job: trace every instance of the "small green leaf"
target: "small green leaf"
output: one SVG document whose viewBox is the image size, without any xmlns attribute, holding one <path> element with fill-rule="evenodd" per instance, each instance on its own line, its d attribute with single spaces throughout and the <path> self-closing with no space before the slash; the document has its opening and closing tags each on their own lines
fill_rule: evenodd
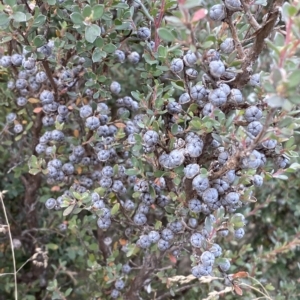
<svg viewBox="0 0 300 300">
<path fill-rule="evenodd" d="M 93 8 L 93 20 L 97 20 L 101 19 L 102 16 L 104 12 L 104 5 L 98 4 L 99 5 L 95 5 Z"/>
<path fill-rule="evenodd" d="M 171 31 L 166 28 L 159 28 L 158 30 L 158 34 L 160 38 L 166 41 L 171 42 L 175 40 L 175 36 L 173 35 Z"/>
<path fill-rule="evenodd" d="M 64 294 L 66 297 L 70 295 L 73 289 L 72 288 L 68 288 L 64 293 Z"/>
<path fill-rule="evenodd" d="M 42 26 L 45 22 L 46 20 L 46 16 L 41 14 L 39 15 L 34 19 L 33 26 L 34 27 Z"/>
<path fill-rule="evenodd" d="M 46 244 L 47 249 L 53 250 L 57 250 L 59 248 L 57 244 L 51 243 L 47 243 L 49 244 Z"/>
<path fill-rule="evenodd" d="M 9 19 L 7 15 L 8 14 L 2 13 L 4 12 L 0 12 L 0 26 L 4 26 L 8 24 L 9 23 Z"/>
<path fill-rule="evenodd" d="M 11 18 L 18 22 L 26 22 L 27 18 L 25 13 L 21 12 L 17 11 L 19 12 L 14 12 L 16 13 L 12 14 Z"/>
<path fill-rule="evenodd" d="M 101 34 L 101 30 L 99 26 L 95 24 L 92 24 L 86 28 L 85 34 L 85 38 L 87 42 L 93 43 L 96 39 Z"/>
<path fill-rule="evenodd" d="M 120 208 L 120 204 L 118 203 L 117 203 L 112 207 L 111 211 L 111 215 L 113 215 L 117 214 Z"/>
<path fill-rule="evenodd" d="M 45 36 L 40 35 L 36 35 L 33 41 L 33 42 L 36 47 L 40 47 L 44 45 L 46 42 L 45 38 L 43 37 Z"/>
<path fill-rule="evenodd" d="M 83 17 L 85 18 L 90 17 L 92 13 L 92 9 L 91 6 L 87 5 L 86 5 L 83 10 L 82 13 Z"/>
<path fill-rule="evenodd" d="M 159 45 L 158 50 L 158 56 L 161 58 L 166 58 L 167 56 L 167 48 L 161 45 Z"/>
<path fill-rule="evenodd" d="M 115 45 L 110 43 L 111 44 L 107 44 L 103 47 L 103 51 L 104 51 L 108 53 L 114 53 L 117 48 Z"/>
<path fill-rule="evenodd" d="M 141 172 L 137 169 L 132 169 L 134 168 L 130 169 L 126 169 L 125 171 L 125 174 L 129 176 L 136 175 L 137 175 Z"/>
<path fill-rule="evenodd" d="M 64 210 L 63 215 L 64 216 L 66 216 L 70 214 L 73 210 L 76 204 L 73 204 L 69 206 Z"/>
<path fill-rule="evenodd" d="M 47 0 L 47 3 L 50 5 L 55 5 L 56 4 L 56 0 Z"/>
<path fill-rule="evenodd" d="M 96 49 L 93 52 L 92 57 L 92 61 L 94 62 L 98 62 L 102 60 L 102 58 L 105 58 L 106 56 L 106 52 L 102 51 L 98 48 L 94 48 Z"/>
<path fill-rule="evenodd" d="M 35 175 L 39 173 L 40 171 L 40 169 L 38 169 L 32 168 L 34 169 L 30 169 L 29 172 L 30 174 Z"/>
<path fill-rule="evenodd" d="M 161 229 L 162 225 L 162 222 L 158 220 L 156 221 L 154 226 L 155 230 L 157 230 Z"/>
<path fill-rule="evenodd" d="M 70 16 L 71 19 L 74 24 L 83 24 L 84 19 L 82 15 L 81 14 L 77 12 L 73 12 Z"/>
<path fill-rule="evenodd" d="M 289 88 L 293 88 L 299 86 L 300 84 L 300 70 L 296 70 L 292 72 L 289 76 L 287 81 Z"/>
</svg>

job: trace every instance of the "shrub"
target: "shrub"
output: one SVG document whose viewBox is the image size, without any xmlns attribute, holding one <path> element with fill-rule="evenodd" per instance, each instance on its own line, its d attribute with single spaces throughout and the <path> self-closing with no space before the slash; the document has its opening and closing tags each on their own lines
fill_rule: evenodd
<svg viewBox="0 0 300 300">
<path fill-rule="evenodd" d="M 3 48 L 0 63 L 3 77 L 2 148 L 5 168 L 3 189 L 8 190 L 7 198 L 23 203 L 18 207 L 2 201 L 17 219 L 9 230 L 20 239 L 10 239 L 19 266 L 18 277 L 19 294 L 25 299 L 77 299 L 81 296 L 97 299 L 182 299 L 217 298 L 230 292 L 247 297 L 262 296 L 267 297 L 278 284 L 268 274 L 266 283 L 255 280 L 276 256 L 300 244 L 299 236 L 290 232 L 285 244 L 269 251 L 260 251 L 258 247 L 265 235 L 257 229 L 265 221 L 256 216 L 267 204 L 272 207 L 273 196 L 266 197 L 262 187 L 274 184 L 272 179 L 287 180 L 287 173 L 295 173 L 298 168 L 295 135 L 298 126 L 299 80 L 299 47 L 296 16 L 299 5 L 278 0 L 267 7 L 265 1 L 248 2 L 236 0 L 223 2 L 174 0 L 151 1 L 59 1 L 51 0 L 28 3 L 6 0 L 1 8 L 0 21 Z M 277 299 L 295 291 L 279 278 L 282 290 Z M 274 214 L 270 213 L 270 223 L 274 222 L 278 235 L 283 235 Z M 4 292 L 9 294 L 13 290 L 6 276 Z"/>
</svg>

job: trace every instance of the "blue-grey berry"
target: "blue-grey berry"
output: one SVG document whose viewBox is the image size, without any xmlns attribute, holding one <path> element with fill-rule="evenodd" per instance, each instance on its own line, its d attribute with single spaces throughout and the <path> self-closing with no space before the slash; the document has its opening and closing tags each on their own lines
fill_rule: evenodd
<svg viewBox="0 0 300 300">
<path fill-rule="evenodd" d="M 214 107 L 212 103 L 206 103 L 203 108 L 202 110 L 202 114 L 205 116 L 210 116 L 214 110 Z"/>
<path fill-rule="evenodd" d="M 59 130 L 56 130 L 56 129 L 52 131 L 51 134 L 51 139 L 54 141 L 60 142 L 64 141 L 65 137 L 63 132 Z"/>
<path fill-rule="evenodd" d="M 142 235 L 137 242 L 137 245 L 141 248 L 145 249 L 149 247 L 150 247 L 151 243 L 151 241 L 149 239 L 148 235 Z"/>
<path fill-rule="evenodd" d="M 195 164 L 188 164 L 184 169 L 184 173 L 185 177 L 191 179 L 195 177 L 195 176 L 199 174 L 200 170 L 200 166 L 199 165 L 194 163 Z"/>
<path fill-rule="evenodd" d="M 191 245 L 196 248 L 201 248 L 203 244 L 205 241 L 205 240 L 204 236 L 200 233 L 196 232 L 197 233 L 193 233 L 190 238 Z"/>
<path fill-rule="evenodd" d="M 157 132 L 153 130 L 150 130 L 146 131 L 143 137 L 143 140 L 145 144 L 149 146 L 153 146 L 157 144 L 159 140 L 159 136 Z"/>
<path fill-rule="evenodd" d="M 184 66 L 183 60 L 179 58 L 175 58 L 171 61 L 170 70 L 175 73 L 179 73 L 183 70 Z"/>
<path fill-rule="evenodd" d="M 215 257 L 216 258 L 221 256 L 222 254 L 222 249 L 218 244 L 214 243 L 209 250 Z"/>
<path fill-rule="evenodd" d="M 231 89 L 229 85 L 225 83 L 222 83 L 218 85 L 218 89 L 219 88 L 228 96 L 230 95 Z"/>
<path fill-rule="evenodd" d="M 243 237 L 245 233 L 244 229 L 243 228 L 239 228 L 234 231 L 234 237 L 237 239 L 239 239 L 243 238 Z"/>
<path fill-rule="evenodd" d="M 159 195 L 156 200 L 158 205 L 158 206 L 163 207 L 167 206 L 170 202 L 170 198 L 167 196 L 163 195 Z"/>
<path fill-rule="evenodd" d="M 230 10 L 235 12 L 236 11 L 241 11 L 242 9 L 242 5 L 240 1 L 241 0 L 225 0 L 225 4 L 226 8 Z"/>
<path fill-rule="evenodd" d="M 235 104 L 240 104 L 244 102 L 243 96 L 240 90 L 238 89 L 232 88 L 229 97 L 230 102 L 231 102 Z"/>
<path fill-rule="evenodd" d="M 200 258 L 203 265 L 206 266 L 213 266 L 215 259 L 215 258 L 214 254 L 209 251 L 204 251 L 201 256 Z"/>
<path fill-rule="evenodd" d="M 125 60 L 125 56 L 124 52 L 120 50 L 116 50 L 114 53 L 114 57 L 119 61 L 117 62 L 123 63 Z"/>
<path fill-rule="evenodd" d="M 17 105 L 20 106 L 25 106 L 27 104 L 28 100 L 27 98 L 23 97 L 18 97 L 16 103 L 17 101 Z"/>
<path fill-rule="evenodd" d="M 208 94 L 208 92 L 203 86 L 199 85 L 194 85 L 190 90 L 190 94 L 191 98 L 195 101 L 205 100 L 207 98 Z"/>
<path fill-rule="evenodd" d="M 168 112 L 171 114 L 177 114 L 181 112 L 182 112 L 182 107 L 179 103 L 175 102 L 169 102 L 166 108 L 167 108 Z"/>
<path fill-rule="evenodd" d="M 215 107 L 219 107 L 225 104 L 227 100 L 227 96 L 224 91 L 219 88 L 217 88 L 213 90 L 209 93 L 208 99 L 212 105 L 213 104 Z"/>
<path fill-rule="evenodd" d="M 211 61 L 209 64 L 209 71 L 211 75 L 215 78 L 219 79 L 224 73 L 225 71 L 225 67 L 223 63 L 219 60 L 217 61 Z"/>
<path fill-rule="evenodd" d="M 212 20 L 217 21 L 221 21 L 225 19 L 226 17 L 226 10 L 224 5 L 222 4 L 217 4 L 212 6 L 209 12 L 209 16 Z"/>
<path fill-rule="evenodd" d="M 133 64 L 137 64 L 139 62 L 140 58 L 139 52 L 138 54 L 136 51 L 134 51 L 130 53 L 127 57 L 128 61 Z"/>
<path fill-rule="evenodd" d="M 189 95 L 188 93 L 185 93 L 181 94 L 181 95 L 178 100 L 178 103 L 181 105 L 191 102 L 189 101 L 191 100 Z"/>
<path fill-rule="evenodd" d="M 240 198 L 240 195 L 238 193 L 234 192 L 231 192 L 229 193 L 225 196 L 223 200 L 224 204 L 229 205 L 236 205 L 238 202 Z"/>
<path fill-rule="evenodd" d="M 161 234 L 161 238 L 167 241 L 169 241 L 173 239 L 174 238 L 174 234 L 170 229 L 166 228 L 162 230 Z"/>
<path fill-rule="evenodd" d="M 202 195 L 202 198 L 205 203 L 209 205 L 214 203 L 218 201 L 218 191 L 214 188 L 209 188 L 205 190 Z"/>
<path fill-rule="evenodd" d="M 157 244 L 158 248 L 160 251 L 164 251 L 168 249 L 170 246 L 169 242 L 163 239 L 160 239 Z"/>
<path fill-rule="evenodd" d="M 130 265 L 128 264 L 124 264 L 122 267 L 122 272 L 126 274 L 130 273 L 131 269 Z"/>
<path fill-rule="evenodd" d="M 201 264 L 198 265 L 193 267 L 191 271 L 192 275 L 196 277 L 197 278 L 201 278 L 202 276 L 206 276 L 210 275 L 212 271 L 212 267 L 210 266 L 205 266 Z"/>
<path fill-rule="evenodd" d="M 133 220 L 135 224 L 139 226 L 143 225 L 147 222 L 147 218 L 146 215 L 141 213 L 137 213 L 136 215 L 135 213 Z"/>
<path fill-rule="evenodd" d="M 114 289 L 111 291 L 110 297 L 111 295 L 111 298 L 115 299 L 119 297 L 120 293 L 118 290 Z"/>
<path fill-rule="evenodd" d="M 244 117 L 245 118 L 247 122 L 251 122 L 260 120 L 262 117 L 262 111 L 256 106 L 250 106 L 245 110 Z"/>
<path fill-rule="evenodd" d="M 55 199 L 54 198 L 50 198 L 46 200 L 45 205 L 48 210 L 49 208 L 49 210 L 54 208 L 57 204 Z"/>
<path fill-rule="evenodd" d="M 263 127 L 263 125 L 258 121 L 254 121 L 250 123 L 249 123 L 247 127 L 247 131 L 252 135 L 255 137 L 260 133 Z"/>
<path fill-rule="evenodd" d="M 198 71 L 192 68 L 189 68 L 185 70 L 185 72 L 187 76 L 189 79 L 193 79 L 197 78 L 198 74 Z"/>
<path fill-rule="evenodd" d="M 1 66 L 5 68 L 6 68 L 10 67 L 12 63 L 11 60 L 11 56 L 2 56 L 0 60 L 0 66 Z"/>
<path fill-rule="evenodd" d="M 229 260 L 225 258 L 223 259 L 221 260 L 223 261 L 218 262 L 218 265 L 220 269 L 224 272 L 226 272 L 230 269 L 231 265 Z"/>
<path fill-rule="evenodd" d="M 282 156 L 278 156 L 277 158 L 276 156 L 275 162 L 274 160 L 276 166 L 279 168 L 283 168 L 281 169 L 285 168 L 289 161 L 287 157 Z"/>
<path fill-rule="evenodd" d="M 202 175 L 198 175 L 193 179 L 192 183 L 193 189 L 194 189 L 198 192 L 196 193 L 203 193 L 206 189 L 210 187 L 209 181 L 207 177 L 203 177 Z"/>
<path fill-rule="evenodd" d="M 168 224 L 168 227 L 173 231 L 171 232 L 178 233 L 183 230 L 183 226 L 181 222 L 182 221 L 176 220 L 178 221 L 174 221 Z"/>
<path fill-rule="evenodd" d="M 251 75 L 249 80 L 249 84 L 254 87 L 259 87 L 260 85 L 260 74 L 255 74 Z"/>
<path fill-rule="evenodd" d="M 100 229 L 108 229 L 111 225 L 111 219 L 107 218 L 104 218 L 100 217 L 99 219 L 98 217 L 97 224 Z"/>
<path fill-rule="evenodd" d="M 249 154 L 251 155 L 245 156 L 242 160 L 242 167 L 245 169 L 257 169 L 261 164 L 261 157 L 260 153 L 256 150 L 254 150 Z"/>
<path fill-rule="evenodd" d="M 134 202 L 132 200 L 128 199 L 127 199 L 124 204 L 123 206 L 125 210 L 130 211 L 134 210 L 135 206 Z"/>
<path fill-rule="evenodd" d="M 159 232 L 155 231 L 151 231 L 148 233 L 148 237 L 152 244 L 153 243 L 157 243 L 159 241 L 160 237 L 160 236 Z"/>
<path fill-rule="evenodd" d="M 186 66 L 193 67 L 197 61 L 197 57 L 195 53 L 189 50 L 183 57 L 183 60 Z"/>
<path fill-rule="evenodd" d="M 151 32 L 149 28 L 147 27 L 140 27 L 137 32 L 137 37 L 142 40 L 148 40 L 146 39 L 150 38 L 151 34 Z"/>
<path fill-rule="evenodd" d="M 13 129 L 14 133 L 16 133 L 17 134 L 22 132 L 23 130 L 23 125 L 19 123 L 20 124 L 16 124 Z"/>
<path fill-rule="evenodd" d="M 54 97 L 53 93 L 47 90 L 44 90 L 40 95 L 39 99 L 40 99 L 43 105 L 46 104 L 50 104 L 54 101 Z"/>
<path fill-rule="evenodd" d="M 277 140 L 272 139 L 268 139 L 264 141 L 263 140 L 262 145 L 263 147 L 270 150 L 270 149 L 274 149 L 275 148 L 277 144 Z"/>
<path fill-rule="evenodd" d="M 118 94 L 121 92 L 121 87 L 120 83 L 119 83 L 115 81 L 113 81 L 110 85 L 110 90 L 112 93 L 117 95 Z"/>
<path fill-rule="evenodd" d="M 220 49 L 223 53 L 228 54 L 232 53 L 233 52 L 235 48 L 235 44 L 233 38 L 227 38 L 221 43 L 220 48 Z"/>
<path fill-rule="evenodd" d="M 122 279 L 118 279 L 118 281 L 117 279 L 114 285 L 117 290 L 123 290 L 125 286 L 125 284 L 123 280 Z"/>
</svg>

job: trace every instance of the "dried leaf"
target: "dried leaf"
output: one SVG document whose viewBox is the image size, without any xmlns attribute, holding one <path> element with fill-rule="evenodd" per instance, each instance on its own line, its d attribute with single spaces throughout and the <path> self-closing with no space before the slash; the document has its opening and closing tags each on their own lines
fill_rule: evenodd
<svg viewBox="0 0 300 300">
<path fill-rule="evenodd" d="M 169 260 L 173 263 L 175 264 L 177 261 L 176 257 L 173 255 L 169 254 Z"/>
<path fill-rule="evenodd" d="M 192 22 L 196 22 L 204 18 L 205 18 L 206 14 L 207 14 L 207 10 L 205 9 L 198 9 L 200 10 L 196 11 L 192 19 Z"/>
<path fill-rule="evenodd" d="M 35 104 L 33 103 L 38 103 L 41 101 L 39 99 L 35 98 L 30 98 L 29 97 L 28 102 Z"/>
<path fill-rule="evenodd" d="M 55 192 L 56 191 L 60 191 L 60 186 L 54 186 L 51 188 L 52 189 L 50 190 Z"/>
<path fill-rule="evenodd" d="M 119 239 L 119 242 L 121 246 L 124 246 L 129 242 L 125 239 Z"/>
<path fill-rule="evenodd" d="M 43 109 L 42 107 L 37 107 L 32 111 L 37 114 L 41 112 Z"/>
<path fill-rule="evenodd" d="M 242 272 L 238 272 L 236 273 L 231 275 L 232 277 L 232 279 L 240 278 L 244 278 L 249 277 L 249 273 L 248 272 L 240 271 Z"/>
<path fill-rule="evenodd" d="M 73 129 L 73 136 L 76 138 L 80 137 L 79 136 L 79 130 L 75 129 L 74 131 Z"/>
<path fill-rule="evenodd" d="M 118 128 L 124 128 L 127 126 L 123 123 L 114 123 L 114 125 Z"/>
<path fill-rule="evenodd" d="M 242 296 L 243 295 L 243 291 L 242 290 L 239 286 L 234 284 L 233 286 L 234 290 L 237 295 Z"/>
</svg>

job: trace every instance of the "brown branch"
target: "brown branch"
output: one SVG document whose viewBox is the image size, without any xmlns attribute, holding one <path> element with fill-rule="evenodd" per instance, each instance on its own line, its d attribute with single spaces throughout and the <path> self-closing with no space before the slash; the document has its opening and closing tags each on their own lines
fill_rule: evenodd
<svg viewBox="0 0 300 300">
<path fill-rule="evenodd" d="M 161 2 L 161 6 L 159 14 L 157 18 L 156 18 L 154 23 L 155 33 L 154 41 L 155 43 L 153 52 L 155 52 L 156 54 L 159 45 L 160 43 L 160 39 L 158 35 L 158 29 L 159 29 L 164 15 L 165 5 L 165 0 L 162 0 Z"/>
<path fill-rule="evenodd" d="M 241 1 L 245 15 L 248 21 L 253 28 L 255 30 L 259 30 L 261 27 L 258 23 L 253 16 L 250 11 L 250 6 L 245 0 L 241 0 Z"/>
<path fill-rule="evenodd" d="M 227 16 L 228 16 L 226 20 L 229 26 L 229 28 L 231 32 L 232 37 L 234 41 L 236 49 L 237 49 L 238 55 L 240 59 L 244 59 L 245 56 L 243 48 L 241 43 L 238 37 L 237 31 L 235 25 L 233 24 L 232 17 L 233 14 L 227 8 Z"/>
<path fill-rule="evenodd" d="M 257 30 L 253 35 L 255 38 L 253 45 L 250 49 L 249 54 L 245 59 L 242 65 L 242 72 L 238 74 L 236 78 L 230 85 L 239 88 L 241 88 L 248 83 L 251 75 L 252 69 L 251 70 L 252 65 L 257 59 L 259 55 L 262 51 L 264 47 L 265 43 L 265 39 L 269 36 L 273 29 L 275 25 L 280 12 L 279 11 L 279 7 L 275 6 L 283 0 L 278 0 L 270 11 L 269 10 L 268 18 L 264 26 Z"/>
<path fill-rule="evenodd" d="M 148 255 L 145 259 L 142 267 L 139 272 L 134 279 L 130 284 L 130 286 L 129 290 L 125 293 L 124 298 L 124 300 L 139 300 L 140 298 L 139 293 L 144 284 L 144 282 L 154 270 L 156 266 L 152 266 L 152 268 L 149 268 L 149 265 L 151 265 L 151 262 L 155 265 L 156 260 L 153 254 L 152 255 Z"/>
<path fill-rule="evenodd" d="M 104 242 L 104 234 L 103 230 L 98 227 L 97 228 L 97 239 L 99 248 L 103 256 L 103 259 L 106 263 L 107 258 L 108 258 L 110 253 L 109 252 L 109 248 L 107 246 Z"/>
<path fill-rule="evenodd" d="M 48 78 L 49 78 L 51 85 L 54 90 L 55 95 L 55 99 L 57 102 L 58 98 L 58 93 L 57 86 L 53 78 L 53 76 L 50 68 L 49 65 L 48 61 L 44 60 L 43 59 L 42 63 Z"/>
<path fill-rule="evenodd" d="M 177 289 L 176 289 L 174 293 L 177 294 L 184 291 L 188 289 L 190 289 L 196 286 L 199 286 L 199 282 L 196 282 L 198 283 L 191 284 L 181 287 Z M 169 292 L 167 292 L 162 295 L 156 298 L 156 300 L 162 300 L 167 298 L 172 294 Z"/>
</svg>

